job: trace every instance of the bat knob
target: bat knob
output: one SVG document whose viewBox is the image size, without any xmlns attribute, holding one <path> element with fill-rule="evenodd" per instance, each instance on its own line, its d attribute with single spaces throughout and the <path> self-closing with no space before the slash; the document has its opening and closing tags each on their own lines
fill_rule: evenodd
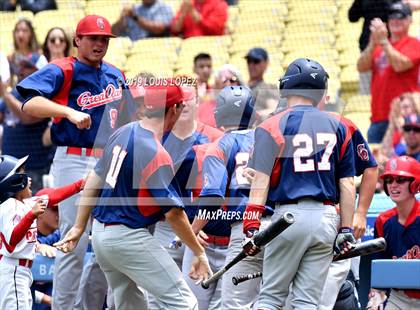
<svg viewBox="0 0 420 310">
<path fill-rule="evenodd" d="M 284 220 L 288 223 L 290 224 L 294 223 L 295 219 L 293 214 L 290 212 L 285 212 L 283 215 Z"/>
<path fill-rule="evenodd" d="M 206 282 L 202 282 L 201 285 L 203 289 L 208 289 L 209 288 L 209 284 Z"/>
<path fill-rule="evenodd" d="M 232 277 L 232 281 L 235 286 L 237 286 L 239 284 L 237 278 L 236 277 Z"/>
</svg>

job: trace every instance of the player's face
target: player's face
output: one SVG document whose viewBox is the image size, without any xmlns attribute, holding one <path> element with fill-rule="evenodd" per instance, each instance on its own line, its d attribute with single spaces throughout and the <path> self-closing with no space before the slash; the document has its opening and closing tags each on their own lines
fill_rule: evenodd
<svg viewBox="0 0 420 310">
<path fill-rule="evenodd" d="M 17 46 L 20 48 L 22 47 L 26 47 L 25 48 L 29 46 L 31 39 L 31 34 L 30 30 L 28 26 L 25 22 L 20 22 L 17 26 L 15 31 L 14 34 Z"/>
<path fill-rule="evenodd" d="M 399 176 L 386 176 L 384 179 L 385 186 L 388 186 L 388 192 L 392 200 L 397 203 L 400 202 L 405 201 L 412 198 L 414 194 L 410 194 L 409 187 L 411 180 L 412 179 L 408 178 Z"/>
<path fill-rule="evenodd" d="M 58 211 L 57 209 L 47 208 L 43 214 L 39 216 L 37 220 L 38 224 L 42 224 L 44 228 L 45 229 L 46 229 L 51 233 L 58 229 L 58 222 L 59 218 L 58 215 Z"/>
<path fill-rule="evenodd" d="M 197 74 L 199 81 L 204 82 L 208 82 L 209 79 L 212 73 L 212 63 L 211 59 L 198 59 L 194 66 L 194 72 Z"/>
<path fill-rule="evenodd" d="M 164 122 L 164 132 L 167 132 L 171 130 L 174 126 L 182 113 L 182 112 L 184 108 L 184 104 L 182 103 L 180 103 L 176 105 L 171 107 L 169 111 L 166 114 Z"/>
<path fill-rule="evenodd" d="M 400 36 L 404 35 L 408 33 L 411 22 L 411 18 L 407 18 L 401 19 L 392 18 L 388 20 L 388 27 L 391 34 L 395 36 Z"/>
<path fill-rule="evenodd" d="M 252 79 L 262 79 L 264 73 L 267 67 L 267 61 L 265 61 L 257 59 L 248 58 L 247 61 L 249 76 Z"/>
<path fill-rule="evenodd" d="M 78 47 L 78 56 L 81 61 L 89 65 L 97 67 L 99 66 L 103 58 L 106 54 L 109 44 L 110 37 L 99 35 L 93 35 L 91 36 L 84 36 L 76 37 L 75 40 Z"/>
<path fill-rule="evenodd" d="M 32 180 L 29 176 L 27 185 L 24 189 L 20 191 L 16 194 L 16 198 L 20 200 L 26 199 L 32 197 L 31 184 L 32 186 Z M 24 173 L 25 171 L 23 167 L 21 167 L 18 171 L 18 173 Z"/>
</svg>

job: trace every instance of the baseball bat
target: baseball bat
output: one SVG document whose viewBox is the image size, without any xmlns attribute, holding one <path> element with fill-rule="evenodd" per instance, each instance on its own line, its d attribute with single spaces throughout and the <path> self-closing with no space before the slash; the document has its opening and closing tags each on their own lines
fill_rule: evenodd
<svg viewBox="0 0 420 310">
<path fill-rule="evenodd" d="M 348 252 L 344 254 L 337 254 L 333 256 L 333 261 L 338 261 L 355 257 L 360 256 L 364 256 L 378 252 L 384 251 L 386 248 L 386 240 L 381 237 L 356 244 L 355 247 Z M 262 277 L 262 272 L 255 272 L 255 273 L 244 275 L 236 276 L 232 277 L 232 281 L 234 285 L 238 285 L 238 284 L 254 278 Z"/>
<path fill-rule="evenodd" d="M 294 217 L 292 213 L 286 212 L 277 220 L 269 225 L 266 229 L 259 232 L 250 240 L 255 246 L 261 247 L 267 244 L 292 224 L 294 223 Z M 228 270 L 247 256 L 244 249 L 239 254 L 223 267 L 215 273 L 208 279 L 202 282 L 201 286 L 205 289 L 209 288 L 210 284 L 215 282 L 222 277 L 223 274 Z"/>
<path fill-rule="evenodd" d="M 262 277 L 262 272 L 256 272 L 254 273 L 253 273 L 245 275 L 234 276 L 232 277 L 232 281 L 235 286 L 239 284 L 248 280 L 254 279 L 257 278 Z"/>
<path fill-rule="evenodd" d="M 378 252 L 384 251 L 385 250 L 387 245 L 385 239 L 381 237 L 356 244 L 354 248 L 347 252 L 343 254 L 338 254 L 334 255 L 333 260 L 334 261 L 338 261 L 358 256 L 364 256 Z"/>
</svg>

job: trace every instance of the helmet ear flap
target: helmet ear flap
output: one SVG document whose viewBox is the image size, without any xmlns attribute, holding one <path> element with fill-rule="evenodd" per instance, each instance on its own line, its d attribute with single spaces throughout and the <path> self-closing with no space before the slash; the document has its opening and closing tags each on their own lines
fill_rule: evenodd
<svg viewBox="0 0 420 310">
<path fill-rule="evenodd" d="M 387 182 L 384 181 L 383 184 L 383 188 L 386 195 L 389 196 L 389 194 L 387 186 L 388 186 Z"/>
</svg>

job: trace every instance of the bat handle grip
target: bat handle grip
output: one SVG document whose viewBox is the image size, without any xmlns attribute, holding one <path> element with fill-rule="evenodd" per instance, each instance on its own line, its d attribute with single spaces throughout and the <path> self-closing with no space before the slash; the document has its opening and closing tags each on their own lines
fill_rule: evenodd
<svg viewBox="0 0 420 310">
<path fill-rule="evenodd" d="M 260 277 L 262 276 L 262 272 L 256 272 L 254 273 L 245 275 L 235 276 L 232 277 L 232 281 L 235 286 L 239 284 L 248 280 L 249 280 Z"/>
</svg>

